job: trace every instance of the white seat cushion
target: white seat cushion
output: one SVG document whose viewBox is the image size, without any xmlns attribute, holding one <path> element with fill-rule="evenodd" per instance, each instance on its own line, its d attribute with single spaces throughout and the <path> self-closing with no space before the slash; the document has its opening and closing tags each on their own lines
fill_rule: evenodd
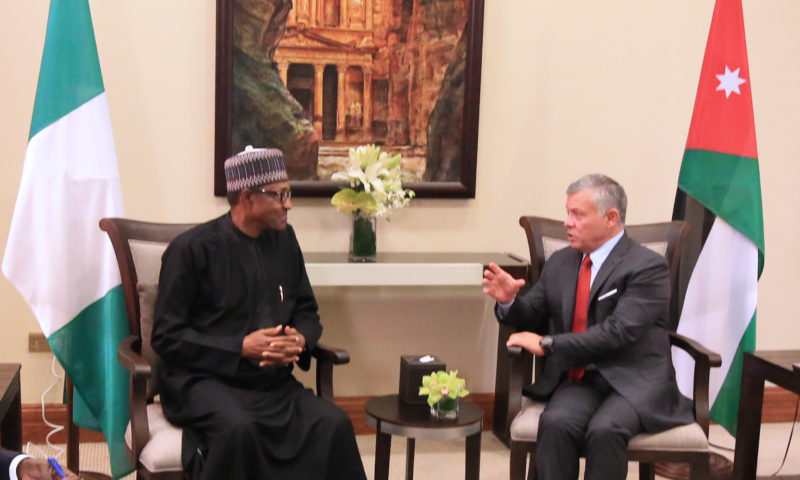
<svg viewBox="0 0 800 480">
<path fill-rule="evenodd" d="M 150 440 L 142 450 L 139 461 L 148 471 L 155 473 L 161 472 L 178 471 L 182 470 L 181 458 L 182 430 L 170 424 L 164 416 L 160 402 L 155 402 L 146 406 L 150 433 Z M 131 426 L 129 422 L 125 435 L 125 440 L 129 448 L 132 442 L 131 437 Z"/>
<path fill-rule="evenodd" d="M 686 425 L 680 426 L 658 433 L 644 433 L 634 436 L 629 442 L 628 446 L 629 450 L 641 451 L 645 450 L 702 451 L 709 449 L 708 439 L 697 422 Z M 547 403 L 535 401 L 523 395 L 521 410 L 512 422 L 510 429 L 511 439 L 515 441 L 523 441 L 536 442 L 538 437 L 538 430 L 539 418 Z"/>
<path fill-rule="evenodd" d="M 512 422 L 510 429 L 511 439 L 515 441 L 530 441 L 535 442 L 538 437 L 538 430 L 539 418 L 547 403 L 535 401 L 523 395 L 522 400 L 522 406 L 520 411 Z"/>
<path fill-rule="evenodd" d="M 628 446 L 629 450 L 655 450 L 662 451 L 666 450 L 679 451 L 707 451 L 709 448 L 708 440 L 699 424 L 695 422 L 687 425 L 680 426 L 658 433 L 644 433 L 634 436 L 629 442 Z"/>
</svg>

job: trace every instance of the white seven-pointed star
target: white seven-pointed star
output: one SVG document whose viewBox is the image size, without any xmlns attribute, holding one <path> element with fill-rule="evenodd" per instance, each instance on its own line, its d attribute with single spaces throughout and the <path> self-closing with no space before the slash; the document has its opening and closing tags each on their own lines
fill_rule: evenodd
<svg viewBox="0 0 800 480">
<path fill-rule="evenodd" d="M 738 68 L 732 72 L 726 64 L 724 74 L 717 74 L 716 76 L 720 82 L 715 91 L 725 90 L 726 98 L 730 97 L 731 91 L 741 95 L 739 86 L 747 81 L 743 78 L 739 78 L 739 74 L 740 68 Z"/>
</svg>

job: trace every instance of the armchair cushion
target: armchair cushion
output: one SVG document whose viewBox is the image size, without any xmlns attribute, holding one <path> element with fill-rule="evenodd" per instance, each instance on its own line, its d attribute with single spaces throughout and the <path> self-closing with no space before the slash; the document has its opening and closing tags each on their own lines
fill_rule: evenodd
<svg viewBox="0 0 800 480">
<path fill-rule="evenodd" d="M 168 245 L 168 242 L 159 242 L 143 240 L 136 240 L 132 239 L 128 241 L 136 272 L 138 283 L 151 284 L 157 284 L 159 278 L 162 256 Z"/>
<path fill-rule="evenodd" d="M 510 433 L 512 441 L 536 442 L 538 437 L 538 430 L 539 418 L 547 403 L 533 400 L 523 395 L 522 400 L 522 406 L 520 411 L 512 422 L 510 429 Z"/>
<path fill-rule="evenodd" d="M 182 430 L 170 424 L 164 416 L 160 402 L 147 405 L 147 415 L 150 433 L 150 440 L 142 449 L 139 461 L 148 471 L 153 473 L 178 471 L 182 470 L 181 456 Z M 131 427 L 129 423 L 125 433 L 125 441 L 129 448 L 132 446 Z"/>
<path fill-rule="evenodd" d="M 159 392 L 159 367 L 161 362 L 158 354 L 153 350 L 151 345 L 155 304 L 158 291 L 158 285 L 153 283 L 142 283 L 140 282 L 137 287 L 140 303 L 140 325 L 142 341 L 141 350 L 141 354 L 150 365 L 152 370 L 152 375 L 148 381 L 147 392 L 147 399 L 151 398 Z"/>
<path fill-rule="evenodd" d="M 658 433 L 644 433 L 634 436 L 629 442 L 628 446 L 629 450 L 643 451 L 647 450 L 660 451 L 707 451 L 709 447 L 708 440 L 699 424 L 693 421 L 693 423 L 677 427 Z M 523 396 L 521 411 L 513 420 L 510 429 L 511 438 L 513 441 L 536 442 L 538 437 L 538 430 L 539 418 L 545 407 L 546 403 L 533 400 Z"/>
<path fill-rule="evenodd" d="M 629 442 L 628 446 L 629 450 L 634 450 L 641 451 L 645 450 L 664 451 L 705 451 L 709 450 L 709 446 L 708 439 L 697 421 L 689 424 L 677 427 L 658 433 L 644 433 L 634 436 Z"/>
<path fill-rule="evenodd" d="M 668 241 L 663 241 L 661 242 L 653 242 L 641 243 L 641 245 L 655 252 L 663 257 L 667 257 Z"/>
</svg>

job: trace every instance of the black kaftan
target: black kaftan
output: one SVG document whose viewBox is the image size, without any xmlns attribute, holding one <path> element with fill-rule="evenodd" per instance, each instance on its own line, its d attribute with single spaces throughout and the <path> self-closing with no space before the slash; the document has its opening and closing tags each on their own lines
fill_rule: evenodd
<svg viewBox="0 0 800 480">
<path fill-rule="evenodd" d="M 338 407 L 315 396 L 294 378 L 291 365 L 259 367 L 257 360 L 241 358 L 242 343 L 245 336 L 255 330 L 278 325 L 295 327 L 306 339 L 307 351 L 302 354 L 300 364 L 308 364 L 308 351 L 316 345 L 322 332 L 315 299 L 306 272 L 302 255 L 291 225 L 285 231 L 265 231 L 255 239 L 243 234 L 227 214 L 177 236 L 163 255 L 154 322 L 152 345 L 164 362 L 161 370 L 162 402 L 167 420 L 185 428 L 183 464 L 197 466 L 196 443 L 203 442 L 208 450 L 202 457 L 202 479 L 234 478 L 239 479 L 365 479 L 350 420 Z"/>
</svg>

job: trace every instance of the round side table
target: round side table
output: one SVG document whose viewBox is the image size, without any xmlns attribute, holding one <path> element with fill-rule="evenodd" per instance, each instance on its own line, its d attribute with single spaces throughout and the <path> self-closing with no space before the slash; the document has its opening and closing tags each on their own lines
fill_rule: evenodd
<svg viewBox="0 0 800 480">
<path fill-rule="evenodd" d="M 478 480 L 480 472 L 480 451 L 483 411 L 476 405 L 464 399 L 460 399 L 460 416 L 454 420 L 437 420 L 430 417 L 428 404 L 410 405 L 401 400 L 397 394 L 372 398 L 365 406 L 366 423 L 376 431 L 375 480 L 388 480 L 391 439 L 392 434 L 407 437 L 406 468 L 406 480 L 413 480 L 415 438 L 443 440 L 466 437 L 465 468 L 465 480 Z"/>
</svg>

